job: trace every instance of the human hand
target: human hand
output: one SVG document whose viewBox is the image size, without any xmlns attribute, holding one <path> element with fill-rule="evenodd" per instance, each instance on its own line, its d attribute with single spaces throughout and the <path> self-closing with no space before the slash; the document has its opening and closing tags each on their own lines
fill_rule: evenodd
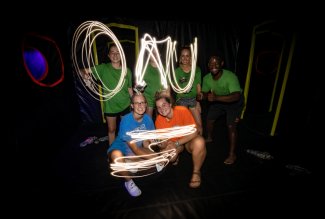
<svg viewBox="0 0 325 219">
<path fill-rule="evenodd" d="M 201 92 L 197 94 L 196 99 L 197 101 L 201 101 L 203 98 L 203 93 Z"/>
<path fill-rule="evenodd" d="M 207 97 L 208 101 L 212 102 L 215 101 L 216 94 L 215 96 L 214 91 L 213 93 L 212 91 L 208 93 Z"/>
<path fill-rule="evenodd" d="M 176 145 L 175 142 L 171 141 L 168 141 L 166 147 L 167 150 L 176 149 Z"/>
<path fill-rule="evenodd" d="M 196 108 L 200 114 L 202 111 L 200 102 L 197 102 L 196 104 Z"/>
</svg>

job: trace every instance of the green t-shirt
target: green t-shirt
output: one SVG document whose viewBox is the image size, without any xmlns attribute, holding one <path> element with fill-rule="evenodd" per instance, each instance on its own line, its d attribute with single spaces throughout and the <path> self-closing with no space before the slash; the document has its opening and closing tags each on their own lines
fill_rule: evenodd
<svg viewBox="0 0 325 219">
<path fill-rule="evenodd" d="M 195 74 L 192 87 L 188 93 L 177 93 L 176 95 L 176 99 L 185 98 L 183 97 L 190 98 L 195 98 L 197 94 L 197 85 L 200 84 L 201 84 L 201 70 L 197 65 L 195 72 Z M 191 76 L 190 72 L 188 73 L 184 72 L 181 68 L 182 67 L 179 67 L 175 69 L 175 71 L 176 79 L 180 87 L 183 88 L 189 83 L 190 77 Z"/>
<path fill-rule="evenodd" d="M 144 96 L 145 96 L 149 107 L 155 107 L 155 95 L 157 91 L 161 91 L 163 88 L 163 86 L 161 84 L 161 78 L 160 73 L 158 69 L 149 64 L 148 64 L 144 77 L 145 78 L 143 78 L 146 84 L 146 86 L 144 92 Z"/>
<path fill-rule="evenodd" d="M 129 106 L 130 106 L 131 101 L 130 99 L 130 95 L 128 91 L 128 88 L 132 88 L 132 76 L 131 72 L 129 68 L 127 68 L 127 74 L 122 89 L 114 96 L 110 99 L 103 102 L 103 109 L 104 113 L 116 113 L 120 112 L 124 110 Z M 115 88 L 119 81 L 121 76 L 121 73 L 122 69 L 115 69 L 112 65 L 111 63 L 105 63 L 95 66 L 91 69 L 95 78 L 96 78 L 97 80 L 99 75 L 100 78 L 107 88 L 111 89 L 111 90 Z M 107 90 L 103 89 L 103 95 L 107 94 Z M 96 75 L 94 67 L 95 68 L 96 68 L 98 75 L 98 76 Z"/>
<path fill-rule="evenodd" d="M 214 80 L 211 73 L 208 73 L 208 74 L 204 76 L 203 81 L 202 88 L 202 92 L 207 92 L 211 91 L 218 95 L 219 95 L 223 96 L 228 95 L 234 92 L 240 92 L 242 91 L 238 78 L 236 74 L 228 70 L 223 69 L 223 72 L 221 76 L 218 80 Z"/>
</svg>

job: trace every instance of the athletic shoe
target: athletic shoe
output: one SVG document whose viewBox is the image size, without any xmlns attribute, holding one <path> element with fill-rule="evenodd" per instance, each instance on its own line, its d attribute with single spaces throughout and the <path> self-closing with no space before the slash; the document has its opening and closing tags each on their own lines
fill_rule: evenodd
<svg viewBox="0 0 325 219">
<path fill-rule="evenodd" d="M 141 191 L 137 186 L 132 179 L 130 181 L 126 181 L 125 183 L 125 187 L 131 196 L 136 197 L 141 195 Z"/>
<path fill-rule="evenodd" d="M 89 137 L 84 141 L 80 143 L 80 147 L 84 147 L 88 145 L 89 144 L 95 143 L 93 142 L 97 140 L 97 137 L 95 136 L 91 136 L 93 137 Z"/>
</svg>

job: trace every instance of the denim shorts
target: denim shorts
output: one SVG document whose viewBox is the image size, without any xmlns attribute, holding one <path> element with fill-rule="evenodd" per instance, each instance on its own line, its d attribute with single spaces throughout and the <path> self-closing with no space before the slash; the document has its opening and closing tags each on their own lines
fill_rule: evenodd
<svg viewBox="0 0 325 219">
<path fill-rule="evenodd" d="M 185 97 L 177 99 L 176 104 L 177 105 L 183 106 L 187 107 L 192 108 L 196 107 L 197 101 L 196 102 L 196 97 Z"/>
</svg>

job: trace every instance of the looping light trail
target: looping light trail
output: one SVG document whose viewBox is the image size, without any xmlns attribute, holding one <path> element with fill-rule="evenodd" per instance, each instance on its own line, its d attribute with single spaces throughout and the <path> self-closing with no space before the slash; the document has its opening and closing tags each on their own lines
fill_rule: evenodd
<svg viewBox="0 0 325 219">
<path fill-rule="evenodd" d="M 117 38 L 111 30 L 104 24 L 100 22 L 96 21 L 86 21 L 79 26 L 76 30 L 73 36 L 72 45 L 72 57 L 73 65 L 76 71 L 79 78 L 84 82 L 83 85 L 89 88 L 92 92 L 86 89 L 93 98 L 100 101 L 104 101 L 110 99 L 117 93 L 121 90 L 125 81 L 127 70 L 125 56 L 123 49 Z M 96 69 L 88 76 L 82 70 L 90 70 L 89 67 L 95 66 L 95 62 L 94 57 L 92 51 L 93 46 L 97 37 L 102 35 L 106 36 L 112 40 L 117 47 L 119 51 L 121 58 L 121 75 L 118 83 L 114 89 L 109 89 L 105 83 L 100 78 Z M 103 92 L 99 92 L 99 84 L 95 80 L 95 78 L 98 78 L 102 87 Z M 77 57 L 80 57 L 77 53 L 81 48 L 81 59 Z M 94 77 L 94 73 L 97 77 Z M 82 46 L 80 47 L 80 42 Z"/>
<path fill-rule="evenodd" d="M 117 158 L 109 165 L 112 170 L 111 175 L 118 177 L 136 178 L 150 175 L 161 171 L 164 167 L 168 165 L 169 161 L 176 155 L 176 149 L 171 149 L 151 154 L 143 155 L 125 156 Z M 148 147 L 153 151 L 151 146 L 159 144 L 171 138 L 175 138 L 192 134 L 196 131 L 195 125 L 189 125 L 187 126 L 181 126 L 170 128 L 159 129 L 153 130 L 139 130 L 128 132 L 126 133 L 131 136 L 134 142 L 148 140 L 157 139 L 153 142 Z M 128 171 L 133 174 L 122 175 L 122 173 Z"/>
<path fill-rule="evenodd" d="M 192 134 L 192 133 L 196 132 L 196 130 L 195 125 L 188 125 L 186 126 L 178 126 L 170 128 L 159 129 L 153 130 L 136 130 L 129 132 L 127 132 L 127 135 L 130 135 L 134 142 L 142 141 L 144 140 L 155 139 L 162 140 L 180 137 Z"/>
<path fill-rule="evenodd" d="M 173 90 L 178 93 L 186 93 L 190 91 L 192 87 L 195 76 L 196 65 L 197 61 L 197 38 L 195 38 L 194 45 L 192 44 L 190 45 L 191 51 L 191 73 L 189 81 L 185 87 L 183 88 L 180 87 L 177 80 L 176 79 L 175 68 L 172 68 L 172 76 L 173 76 L 172 78 L 170 74 L 168 74 L 168 79 Z"/>
<path fill-rule="evenodd" d="M 168 165 L 170 159 L 176 155 L 175 149 L 170 149 L 172 150 L 167 150 L 162 152 L 158 152 L 154 154 L 143 155 L 139 156 L 126 156 L 120 157 L 114 160 L 114 163 L 111 163 L 110 166 L 112 170 L 111 175 L 118 177 L 138 178 L 150 175 L 160 171 Z M 128 176 L 122 175 L 120 173 L 128 171 L 134 174 L 128 174 Z M 145 171 L 151 169 L 153 171 Z"/>
<path fill-rule="evenodd" d="M 161 76 L 161 83 L 164 89 L 167 89 L 168 85 L 168 81 L 174 91 L 178 93 L 185 93 L 190 91 L 192 87 L 194 79 L 196 67 L 197 57 L 197 38 L 195 38 L 194 45 L 192 44 L 190 45 L 191 51 L 191 63 L 192 63 L 190 79 L 187 85 L 183 88 L 180 87 L 176 79 L 174 61 L 174 59 L 177 63 L 176 46 L 176 41 L 172 42 L 171 37 L 168 37 L 162 40 L 158 41 L 153 37 L 146 33 L 141 40 L 141 47 L 139 55 L 137 61 L 135 71 L 135 78 L 136 86 L 140 87 L 144 87 L 147 85 L 143 79 L 146 72 L 147 66 L 151 57 L 157 65 L 159 72 Z M 165 63 L 165 67 L 164 67 L 160 57 L 160 53 L 157 44 L 166 44 Z"/>
<path fill-rule="evenodd" d="M 135 80 L 137 86 L 145 87 L 147 85 L 143 79 L 145 73 L 150 59 L 152 59 L 155 63 L 161 76 L 161 83 L 164 89 L 168 87 L 166 78 L 167 78 L 169 62 L 170 60 L 170 56 L 175 53 L 176 55 L 175 48 L 176 42 L 172 42 L 170 36 L 165 39 L 158 41 L 154 38 L 149 35 L 150 34 L 145 34 L 141 41 L 141 48 L 138 57 L 135 69 Z M 160 53 L 157 44 L 162 44 L 167 43 L 166 54 L 167 66 L 165 69 L 160 57 Z"/>
</svg>

